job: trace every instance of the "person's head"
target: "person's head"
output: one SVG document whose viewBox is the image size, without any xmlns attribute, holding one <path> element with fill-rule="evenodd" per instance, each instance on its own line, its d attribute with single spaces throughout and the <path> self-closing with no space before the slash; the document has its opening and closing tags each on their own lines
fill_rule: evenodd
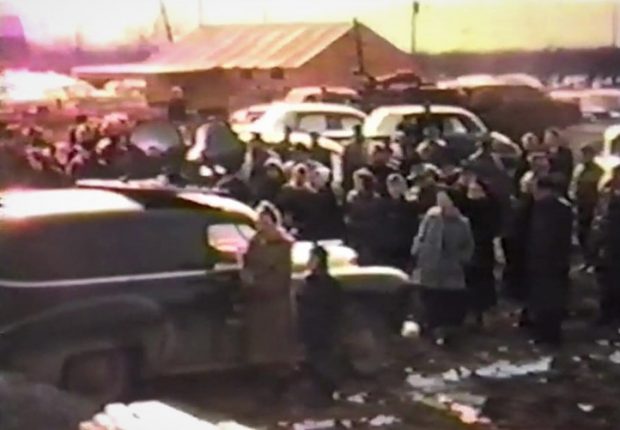
<svg viewBox="0 0 620 430">
<path fill-rule="evenodd" d="M 557 181 L 549 175 L 537 179 L 534 183 L 533 188 L 533 197 L 537 200 L 544 199 L 556 194 L 558 187 Z"/>
<path fill-rule="evenodd" d="M 548 157 L 546 153 L 542 152 L 531 153 L 528 159 L 531 170 L 538 175 L 540 175 L 548 173 L 550 169 L 550 162 Z"/>
<path fill-rule="evenodd" d="M 521 141 L 523 150 L 529 153 L 540 149 L 540 140 L 537 135 L 531 132 L 528 132 L 522 136 Z"/>
<path fill-rule="evenodd" d="M 359 192 L 374 192 L 375 186 L 375 178 L 369 170 L 365 169 L 359 169 L 354 173 L 353 178 L 354 189 Z"/>
<path fill-rule="evenodd" d="M 475 178 L 469 182 L 467 190 L 467 195 L 469 199 L 476 200 L 484 199 L 490 196 L 489 194 L 487 186 L 477 178 Z"/>
<path fill-rule="evenodd" d="M 588 146 L 584 146 L 581 150 L 582 161 L 585 163 L 592 163 L 596 155 L 596 149 L 591 145 L 586 145 Z"/>
<path fill-rule="evenodd" d="M 404 196 L 407 191 L 407 183 L 404 177 L 399 174 L 395 173 L 390 175 L 387 179 L 387 189 L 389 194 L 392 199 L 400 199 Z"/>
<path fill-rule="evenodd" d="M 308 172 L 308 168 L 305 164 L 301 164 L 296 164 L 293 168 L 291 172 L 291 181 L 292 185 L 299 187 L 307 186 L 309 177 Z"/>
<path fill-rule="evenodd" d="M 310 257 L 308 264 L 308 271 L 315 273 L 328 273 L 328 252 L 321 246 L 317 245 L 311 250 Z"/>
<path fill-rule="evenodd" d="M 266 177 L 270 179 L 279 180 L 283 179 L 284 175 L 281 163 L 277 159 L 273 158 L 267 160 L 264 165 L 264 170 Z"/>
<path fill-rule="evenodd" d="M 391 155 L 391 151 L 387 145 L 383 144 L 375 144 L 372 149 L 370 156 L 371 164 L 376 165 L 385 165 L 389 162 Z"/>
<path fill-rule="evenodd" d="M 173 99 L 183 99 L 184 97 L 184 92 L 182 88 L 178 86 L 174 86 L 171 91 L 171 95 Z"/>
<path fill-rule="evenodd" d="M 272 232 L 279 229 L 282 223 L 281 219 L 281 215 L 277 208 L 272 204 L 268 202 L 261 202 L 257 208 L 257 227 L 258 231 L 263 232 Z"/>
<path fill-rule="evenodd" d="M 329 184 L 331 176 L 331 171 L 326 167 L 321 165 L 312 169 L 310 175 L 310 183 L 315 190 L 321 190 L 325 188 Z"/>
<path fill-rule="evenodd" d="M 432 140 L 439 139 L 441 135 L 441 133 L 438 127 L 434 125 L 430 126 L 428 126 L 424 128 L 423 132 L 424 138 L 428 140 Z"/>
<path fill-rule="evenodd" d="M 447 215 L 450 216 L 458 213 L 458 210 L 452 199 L 449 195 L 445 190 L 442 190 L 437 193 L 436 199 L 437 205 L 441 211 L 443 215 Z"/>
<path fill-rule="evenodd" d="M 556 128 L 550 128 L 545 131 L 544 136 L 544 143 L 545 147 L 551 150 L 554 150 L 562 146 L 562 141 L 560 133 Z"/>
</svg>

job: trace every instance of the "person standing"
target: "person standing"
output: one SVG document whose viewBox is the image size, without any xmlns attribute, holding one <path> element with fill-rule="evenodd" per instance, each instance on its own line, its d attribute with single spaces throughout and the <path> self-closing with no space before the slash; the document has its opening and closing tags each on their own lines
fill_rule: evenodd
<svg viewBox="0 0 620 430">
<path fill-rule="evenodd" d="M 250 364 L 260 366 L 293 364 L 294 358 L 294 327 L 291 300 L 291 280 L 292 272 L 291 251 L 293 241 L 283 229 L 280 215 L 276 208 L 269 203 L 263 202 L 258 207 L 257 233 L 250 241 L 248 249 L 243 258 L 243 266 L 241 274 L 244 294 L 247 305 L 245 318 L 247 334 L 247 359 Z"/>
<path fill-rule="evenodd" d="M 187 103 L 185 98 L 183 89 L 180 87 L 173 87 L 171 93 L 171 98 L 168 104 L 168 110 L 167 112 L 169 121 L 176 124 L 182 124 L 186 122 L 188 118 L 187 109 Z"/>
<path fill-rule="evenodd" d="M 527 237 L 526 262 L 526 277 L 529 287 L 528 310 L 531 321 L 531 326 L 536 341 L 558 346 L 562 340 L 562 321 L 565 314 L 568 295 L 570 262 L 572 239 L 573 213 L 570 203 L 562 197 L 563 193 L 552 176 L 539 179 L 534 188 L 531 222 Z"/>
<path fill-rule="evenodd" d="M 387 184 L 387 180 L 390 175 L 398 172 L 393 168 L 390 165 L 392 154 L 391 150 L 386 144 L 376 144 L 372 149 L 370 157 L 370 161 L 366 168 L 372 173 L 375 178 L 376 190 L 381 197 L 388 197 Z"/>
<path fill-rule="evenodd" d="M 604 174 L 604 170 L 593 160 L 596 154 L 595 148 L 589 145 L 582 148 L 581 152 L 582 156 L 582 161 L 575 170 L 570 194 L 576 206 L 577 212 L 577 235 L 584 259 L 583 269 L 591 268 L 594 263 L 590 247 L 590 233 L 598 202 L 599 196 L 599 185 Z"/>
<path fill-rule="evenodd" d="M 331 401 L 338 384 L 338 361 L 336 353 L 340 319 L 343 309 L 342 287 L 339 282 L 330 275 L 328 265 L 328 252 L 323 248 L 318 246 L 313 248 L 308 266 L 309 272 L 298 295 L 298 323 L 301 339 L 304 346 L 307 369 L 319 393 L 318 401 L 327 402 Z"/>
<path fill-rule="evenodd" d="M 345 197 L 354 187 L 353 179 L 354 173 L 367 164 L 367 151 L 361 125 L 356 125 L 353 130 L 354 134 L 353 140 L 345 147 L 344 153 L 342 159 L 342 164 L 343 183 L 342 185 Z"/>
<path fill-rule="evenodd" d="M 599 283 L 600 290 L 599 307 L 599 324 L 604 325 L 620 322 L 620 267 L 618 263 L 620 259 L 620 166 L 613 170 L 611 179 L 605 186 L 601 196 L 592 232 L 592 248 L 597 259 L 597 276 Z"/>
<path fill-rule="evenodd" d="M 466 274 L 467 287 L 470 293 L 470 306 L 477 322 L 481 327 L 484 322 L 484 314 L 497 304 L 497 297 L 494 272 L 495 266 L 495 260 L 494 239 L 499 235 L 502 219 L 501 206 L 485 183 L 476 178 L 469 182 L 462 204 L 461 209 L 470 222 L 475 245 L 473 257 L 467 267 Z"/>
<path fill-rule="evenodd" d="M 292 170 L 290 181 L 281 190 L 276 199 L 276 205 L 282 211 L 284 218 L 284 225 L 291 230 L 295 232 L 296 236 L 304 240 L 309 239 L 309 230 L 312 225 L 312 206 L 316 192 L 311 188 L 309 177 L 309 168 L 304 164 L 295 164 Z"/>
<path fill-rule="evenodd" d="M 379 263 L 405 270 L 409 269 L 411 244 L 417 232 L 420 215 L 416 203 L 408 201 L 405 196 L 407 189 L 407 182 L 401 175 L 396 173 L 389 176 L 387 180 L 387 186 L 389 197 L 382 198 L 379 203 L 379 210 L 383 221 L 379 226 L 380 238 L 377 255 Z"/>
<path fill-rule="evenodd" d="M 365 169 L 360 169 L 354 175 L 354 189 L 350 191 L 347 197 L 345 212 L 345 219 L 346 237 L 347 243 L 359 254 L 359 263 L 363 265 L 373 264 L 376 258 L 378 238 L 379 234 L 378 230 L 381 223 L 380 202 L 380 198 L 376 192 L 375 178 L 370 172 Z"/>
<path fill-rule="evenodd" d="M 544 145 L 548 153 L 550 164 L 550 174 L 557 177 L 557 182 L 562 185 L 562 190 L 566 196 L 574 171 L 574 159 L 572 151 L 567 147 L 565 142 L 558 130 L 552 128 L 545 131 L 544 138 Z"/>
<path fill-rule="evenodd" d="M 416 261 L 412 280 L 421 286 L 421 298 L 425 315 L 425 324 L 431 337 L 435 337 L 438 344 L 445 342 L 447 331 L 462 324 L 467 312 L 468 305 L 465 275 L 465 269 L 474 251 L 474 242 L 468 220 L 463 216 L 445 191 L 440 191 L 437 196 L 437 205 L 429 210 L 424 217 L 412 247 L 412 255 Z"/>
</svg>

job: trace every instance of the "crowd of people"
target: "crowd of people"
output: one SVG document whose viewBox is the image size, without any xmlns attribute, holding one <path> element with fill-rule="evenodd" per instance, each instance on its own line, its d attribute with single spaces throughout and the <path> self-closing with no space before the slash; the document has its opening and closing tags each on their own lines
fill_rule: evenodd
<svg viewBox="0 0 620 430">
<path fill-rule="evenodd" d="M 521 156 L 512 166 L 494 152 L 491 137 L 481 138 L 475 153 L 458 160 L 436 129 L 425 130 L 423 137 L 408 133 L 405 126 L 397 139 L 374 140 L 363 137 L 361 127 L 357 127 L 335 166 L 329 152 L 319 146 L 317 135 L 311 135 L 311 145 L 295 145 L 285 140 L 278 145 L 268 144 L 255 135 L 245 146 L 243 158 L 237 170 L 213 170 L 212 187 L 251 206 L 263 202 L 257 245 L 245 257 L 249 267 L 269 256 L 262 243 L 279 243 L 285 253 L 292 239 L 315 241 L 340 238 L 357 252 L 360 265 L 388 265 L 409 272 L 419 291 L 423 334 L 440 345 L 470 317 L 475 324 L 484 325 L 485 315 L 497 305 L 500 293 L 521 305 L 520 324 L 539 342 L 558 345 L 562 342 L 562 324 L 567 316 L 571 266 L 582 261 L 581 271 L 595 273 L 600 287 L 599 324 L 620 323 L 620 270 L 615 262 L 620 253 L 620 168 L 615 169 L 610 176 L 595 162 L 596 150 L 591 146 L 582 147 L 577 157 L 557 130 L 549 129 L 541 136 L 526 134 L 520 142 Z M 82 116 L 68 132 L 65 144 L 50 145 L 40 130 L 4 127 L 0 141 L 0 188 L 16 185 L 54 187 L 69 185 L 81 178 L 118 178 L 167 172 L 170 179 L 182 179 L 186 158 L 182 152 L 158 162 L 131 143 L 131 126 L 126 118 L 115 116 L 96 124 Z M 299 322 L 311 355 L 321 356 L 339 313 L 337 283 L 329 274 L 326 252 L 318 246 L 314 251 L 308 283 L 314 285 Z M 255 314 L 257 322 L 273 311 L 261 301 Z M 274 312 L 287 307 L 285 302 L 274 302 Z M 213 165 L 203 156 L 198 162 Z M 290 279 L 290 268 L 281 276 Z M 260 234 L 262 224 L 271 226 Z M 274 339 L 272 330 L 263 333 Z"/>
<path fill-rule="evenodd" d="M 243 165 L 238 171 L 222 172 L 213 185 L 224 193 L 251 205 L 264 201 L 272 202 L 282 214 L 283 225 L 299 239 L 312 241 L 340 238 L 357 251 L 361 265 L 389 265 L 412 273 L 421 288 L 428 329 L 458 325 L 468 313 L 481 325 L 485 313 L 497 303 L 498 284 L 509 297 L 524 303 L 522 324 L 532 327 L 538 339 L 559 343 L 561 321 L 565 317 L 572 252 L 573 225 L 580 245 L 584 271 L 595 268 L 601 287 L 601 322 L 610 322 L 620 317 L 620 292 L 616 292 L 617 269 L 612 260 L 620 250 L 617 207 L 620 203 L 620 172 L 616 172 L 601 189 L 604 172 L 594 161 L 596 150 L 590 146 L 583 147 L 578 165 L 558 130 L 550 129 L 541 137 L 529 133 L 521 140 L 522 156 L 514 166 L 508 166 L 494 152 L 491 138 L 480 139 L 477 152 L 464 159 L 456 160 L 435 129 L 425 132 L 425 138 L 404 133 L 394 141 L 375 142 L 365 138 L 357 126 L 353 140 L 346 145 L 341 160 L 338 184 L 330 156 L 319 148 L 297 145 L 269 145 L 256 136 L 248 143 Z M 126 119 L 116 116 L 95 124 L 83 116 L 69 129 L 65 144 L 50 145 L 40 130 L 4 127 L 0 152 L 0 185 L 63 186 L 82 178 L 117 178 L 140 169 L 147 177 L 162 166 L 154 166 L 149 156 L 130 143 L 131 127 Z M 503 251 L 505 263 L 498 283 L 498 248 Z"/>
</svg>

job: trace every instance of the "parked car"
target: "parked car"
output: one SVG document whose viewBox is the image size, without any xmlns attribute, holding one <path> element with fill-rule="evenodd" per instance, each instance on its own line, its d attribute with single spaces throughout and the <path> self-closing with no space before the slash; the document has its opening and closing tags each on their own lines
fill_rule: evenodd
<svg viewBox="0 0 620 430">
<path fill-rule="evenodd" d="M 147 379 L 161 375 L 240 368 L 248 364 L 244 355 L 243 296 L 240 286 L 237 254 L 242 253 L 254 233 L 255 211 L 241 203 L 218 195 L 163 187 L 135 187 L 101 182 L 82 189 L 7 191 L 0 196 L 0 368 L 21 372 L 36 380 L 53 384 L 103 400 L 117 399 L 138 379 Z M 371 371 L 381 360 L 390 331 L 400 330 L 411 290 L 406 273 L 386 267 L 357 267 L 353 250 L 338 243 L 325 243 L 328 250 L 333 274 L 343 285 L 346 304 L 342 338 L 351 363 L 361 370 Z M 299 285 L 311 247 L 310 243 L 295 243 L 292 254 L 295 270 L 293 286 Z"/>
<path fill-rule="evenodd" d="M 354 127 L 363 124 L 366 117 L 365 113 L 353 107 L 341 104 L 319 103 L 273 103 L 260 119 L 244 128 L 236 128 L 238 133 L 246 132 L 262 134 L 264 140 L 277 142 L 283 139 L 286 129 L 308 133 L 315 132 L 333 139 L 350 138 Z"/>
<path fill-rule="evenodd" d="M 236 111 L 231 114 L 229 119 L 231 126 L 232 130 L 241 129 L 249 125 L 260 119 L 269 108 L 270 104 L 260 104 L 254 105 Z"/>
<path fill-rule="evenodd" d="M 490 131 L 480 118 L 468 110 L 456 106 L 440 105 L 402 105 L 381 107 L 372 111 L 364 123 L 364 135 L 368 137 L 395 136 L 399 130 L 400 125 L 419 134 L 420 138 L 425 127 L 434 126 L 439 129 L 450 150 L 455 152 L 457 159 L 464 159 L 473 153 L 476 148 L 476 143 L 480 138 L 489 135 L 495 140 L 494 149 L 510 167 L 521 154 L 520 148 L 507 137 L 499 133 Z"/>
</svg>

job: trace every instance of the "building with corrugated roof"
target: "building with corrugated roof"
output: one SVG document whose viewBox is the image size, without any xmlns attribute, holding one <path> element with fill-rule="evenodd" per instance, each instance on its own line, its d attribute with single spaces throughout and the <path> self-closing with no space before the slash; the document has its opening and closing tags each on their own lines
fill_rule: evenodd
<svg viewBox="0 0 620 430">
<path fill-rule="evenodd" d="M 172 87 L 179 86 L 184 89 L 191 107 L 197 109 L 220 109 L 231 110 L 251 104 L 267 101 L 283 96 L 290 88 L 301 86 L 357 86 L 363 74 L 378 76 L 404 69 L 418 71 L 410 54 L 402 51 L 364 25 L 351 23 L 288 24 L 257 24 L 206 26 L 196 31 L 177 43 L 170 45 L 141 63 L 77 67 L 72 71 L 75 75 L 93 82 L 128 76 L 146 77 L 149 101 L 156 104 L 167 101 Z"/>
</svg>

